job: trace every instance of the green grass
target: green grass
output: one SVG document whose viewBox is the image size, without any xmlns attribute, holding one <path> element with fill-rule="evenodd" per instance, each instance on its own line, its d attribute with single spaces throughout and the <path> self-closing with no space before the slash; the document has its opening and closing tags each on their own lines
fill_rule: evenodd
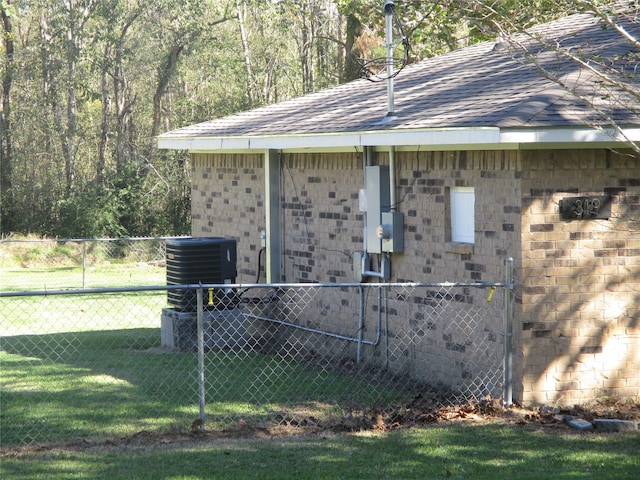
<svg viewBox="0 0 640 480">
<path fill-rule="evenodd" d="M 109 330 L 145 327 L 151 328 L 159 326 L 161 309 L 166 306 L 166 291 L 152 291 L 148 292 L 83 295 L 9 297 L 0 298 L 0 335 L 33 334 Z"/>
<path fill-rule="evenodd" d="M 129 329 L 103 332 L 84 332 L 6 337 L 2 339 L 1 365 L 2 411 L 1 421 L 3 446 L 23 442 L 31 437 L 41 441 L 58 441 L 73 438 L 103 436 L 132 433 L 144 429 L 168 429 L 188 411 L 192 414 L 197 411 L 196 387 L 187 384 L 190 379 L 192 384 L 197 363 L 193 355 L 177 354 L 170 356 L 149 354 L 144 351 L 158 344 L 159 329 Z M 166 387 L 169 391 L 163 395 L 156 390 L 166 379 L 167 371 L 172 371 L 178 376 Z"/>
<path fill-rule="evenodd" d="M 5 452 L 0 462 L 0 477 L 15 479 L 85 478 L 134 479 L 324 479 L 351 478 L 384 479 L 510 478 L 527 479 L 636 479 L 640 466 L 640 434 L 580 434 L 487 423 L 476 425 L 455 424 L 381 433 L 335 434 L 290 438 L 220 440 L 146 446 L 100 443 L 100 439 L 121 437 L 145 430 L 157 432 L 184 432 L 198 412 L 196 357 L 193 353 L 162 353 L 160 349 L 159 313 L 165 302 L 164 292 L 124 295 L 0 298 L 0 443 Z M 221 428 L 238 419 L 259 422 L 286 408 L 293 401 L 314 409 L 314 416 L 340 414 L 339 401 L 367 391 L 367 384 L 311 368 L 293 361 L 283 362 L 266 355 L 214 351 L 207 354 L 207 428 Z M 55 269 L 2 269 L 0 290 L 21 290 L 22 281 L 46 284 L 49 290 L 76 280 L 81 272 L 78 267 L 66 265 Z M 138 266 L 107 264 L 95 268 L 100 283 L 89 286 L 122 285 L 138 271 Z M 13 454 L 12 447 L 33 442 L 72 442 L 81 439 L 99 439 L 97 448 L 81 442 L 82 448 L 32 449 Z M 379 392 L 380 399 L 396 400 L 398 392 Z"/>
<path fill-rule="evenodd" d="M 101 438 L 117 435 L 129 435 L 143 430 L 158 431 L 186 431 L 198 412 L 197 356 L 193 353 L 167 353 L 159 349 L 160 331 L 156 328 L 82 331 L 37 335 L 19 335 L 3 337 L 0 354 L 0 379 L 2 410 L 0 421 L 2 446 L 39 441 L 66 441 L 76 438 Z M 222 428 L 240 419 L 251 422 L 260 422 L 272 417 L 291 404 L 312 404 L 316 416 L 335 414 L 337 402 L 353 400 L 354 392 L 365 392 L 369 385 L 354 379 L 307 367 L 303 364 L 254 353 L 217 351 L 207 353 L 205 361 L 207 427 Z M 389 390 L 389 399 L 398 394 Z"/>
<path fill-rule="evenodd" d="M 640 436 L 636 434 L 562 434 L 546 431 L 532 431 L 521 427 L 492 424 L 472 425 L 457 424 L 374 434 L 369 433 L 316 436 L 284 439 L 244 439 L 147 447 L 102 447 L 80 451 L 56 450 L 3 458 L 2 471 L 5 478 L 26 479 L 71 478 L 148 479 L 410 479 L 471 479 L 475 480 L 513 478 L 521 480 L 568 479 L 636 479 L 640 463 Z"/>
<path fill-rule="evenodd" d="M 64 266 L 41 268 L 34 267 L 26 268 L 17 267 L 7 268 L 0 268 L 0 291 L 22 291 L 72 289 L 135 286 L 152 286 L 166 284 L 166 272 L 164 267 L 122 262 L 101 263 L 87 267 L 83 275 L 83 266 Z"/>
</svg>

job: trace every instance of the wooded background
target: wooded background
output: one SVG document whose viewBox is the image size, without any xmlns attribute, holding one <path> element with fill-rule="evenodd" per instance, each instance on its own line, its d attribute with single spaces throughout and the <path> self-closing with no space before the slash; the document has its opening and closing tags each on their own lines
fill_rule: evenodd
<svg viewBox="0 0 640 480">
<path fill-rule="evenodd" d="M 3 30 L 0 51 L 0 75 L 2 79 L 1 127 L 1 235 L 13 232 L 68 237 L 134 236 L 187 234 L 190 230 L 190 171 L 186 152 L 157 151 L 155 137 L 164 131 L 295 97 L 363 76 L 362 64 L 384 56 L 384 0 L 0 0 Z M 408 40 L 409 63 L 585 9 L 601 8 L 598 1 L 499 0 L 397 1 L 397 35 Z"/>
</svg>

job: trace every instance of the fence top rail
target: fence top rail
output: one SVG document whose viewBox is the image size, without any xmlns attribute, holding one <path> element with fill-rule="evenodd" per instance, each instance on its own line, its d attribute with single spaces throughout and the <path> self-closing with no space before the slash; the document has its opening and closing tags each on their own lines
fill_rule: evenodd
<svg viewBox="0 0 640 480">
<path fill-rule="evenodd" d="M 443 288 L 461 287 L 481 288 L 512 288 L 512 285 L 500 282 L 412 282 L 390 283 L 299 283 L 241 284 L 192 284 L 145 286 L 111 287 L 83 289 L 40 290 L 36 291 L 14 291 L 0 292 L 0 298 L 15 297 L 48 296 L 81 295 L 142 292 L 178 290 L 211 289 L 245 289 L 268 288 L 278 289 L 303 288 L 309 289 L 320 288 Z"/>
</svg>

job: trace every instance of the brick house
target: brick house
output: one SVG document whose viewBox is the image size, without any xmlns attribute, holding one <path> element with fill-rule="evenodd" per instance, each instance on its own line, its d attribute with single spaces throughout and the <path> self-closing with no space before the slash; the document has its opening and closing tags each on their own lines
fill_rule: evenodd
<svg viewBox="0 0 640 480">
<path fill-rule="evenodd" d="M 514 399 L 525 404 L 575 404 L 603 396 L 640 398 L 640 158 L 629 142 L 640 142 L 640 104 L 620 90 L 606 92 L 588 71 L 541 47 L 529 37 L 529 50 L 541 65 L 575 89 L 591 107 L 545 77 L 521 53 L 504 44 L 481 43 L 406 67 L 394 80 L 394 115 L 388 115 L 387 84 L 360 80 L 284 102 L 168 132 L 159 138 L 160 148 L 189 150 L 192 161 L 192 232 L 194 236 L 229 236 L 238 239 L 238 282 L 252 282 L 256 275 L 255 260 L 264 230 L 267 237 L 266 269 L 268 282 L 353 282 L 355 252 L 364 251 L 373 272 L 382 274 L 384 258 L 392 266 L 384 278 L 393 281 L 502 281 L 505 256 L 514 258 L 517 301 L 514 314 Z M 631 44 L 591 15 L 583 13 L 533 29 L 532 34 L 583 54 L 638 63 Z M 387 240 L 378 239 L 380 223 L 390 226 Z M 630 23 L 624 27 L 631 35 L 640 36 L 640 27 Z M 596 108 L 623 128 L 615 131 Z M 388 192 L 375 190 L 380 183 L 389 185 Z"/>
</svg>

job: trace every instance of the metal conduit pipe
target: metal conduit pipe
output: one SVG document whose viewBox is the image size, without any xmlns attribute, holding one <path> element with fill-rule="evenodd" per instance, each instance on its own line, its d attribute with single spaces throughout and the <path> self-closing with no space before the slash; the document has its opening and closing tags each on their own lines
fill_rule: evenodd
<svg viewBox="0 0 640 480">
<path fill-rule="evenodd" d="M 394 63 L 393 52 L 394 48 L 393 39 L 393 17 L 395 10 L 395 4 L 393 0 L 386 0 L 384 4 L 385 26 L 386 58 L 387 91 L 388 95 L 387 104 L 387 119 L 391 119 L 395 115 L 394 96 Z"/>
<path fill-rule="evenodd" d="M 388 304 L 387 300 L 388 300 L 387 290 L 385 288 L 384 293 L 384 298 L 385 320 L 385 368 L 389 368 L 389 323 L 388 308 Z M 383 290 L 379 287 L 380 292 Z"/>
<path fill-rule="evenodd" d="M 358 285 L 359 293 L 359 308 L 358 333 L 356 337 L 351 337 L 324 330 L 311 328 L 285 321 L 251 313 L 244 313 L 245 317 L 261 320 L 296 329 L 311 333 L 318 334 L 346 341 L 354 342 L 358 344 L 357 351 L 357 362 L 361 362 L 362 350 L 362 345 L 378 346 L 381 340 L 382 324 L 382 286 L 378 286 L 378 307 L 376 335 L 375 340 L 366 340 L 363 338 L 364 330 L 365 306 L 364 289 L 362 285 Z M 384 309 L 386 314 L 387 310 L 386 303 L 386 291 L 385 294 L 385 304 Z"/>
<path fill-rule="evenodd" d="M 396 172 L 395 151 L 395 147 L 391 145 L 389 152 L 389 180 L 390 198 L 390 211 L 395 212 L 396 210 Z"/>
<path fill-rule="evenodd" d="M 377 334 L 375 341 L 367 340 L 358 337 L 352 337 L 327 331 L 312 328 L 299 325 L 286 321 L 250 313 L 244 313 L 245 317 L 269 322 L 307 332 L 319 334 L 338 339 L 358 343 L 362 345 L 378 346 L 381 337 L 380 328 Z"/>
</svg>

